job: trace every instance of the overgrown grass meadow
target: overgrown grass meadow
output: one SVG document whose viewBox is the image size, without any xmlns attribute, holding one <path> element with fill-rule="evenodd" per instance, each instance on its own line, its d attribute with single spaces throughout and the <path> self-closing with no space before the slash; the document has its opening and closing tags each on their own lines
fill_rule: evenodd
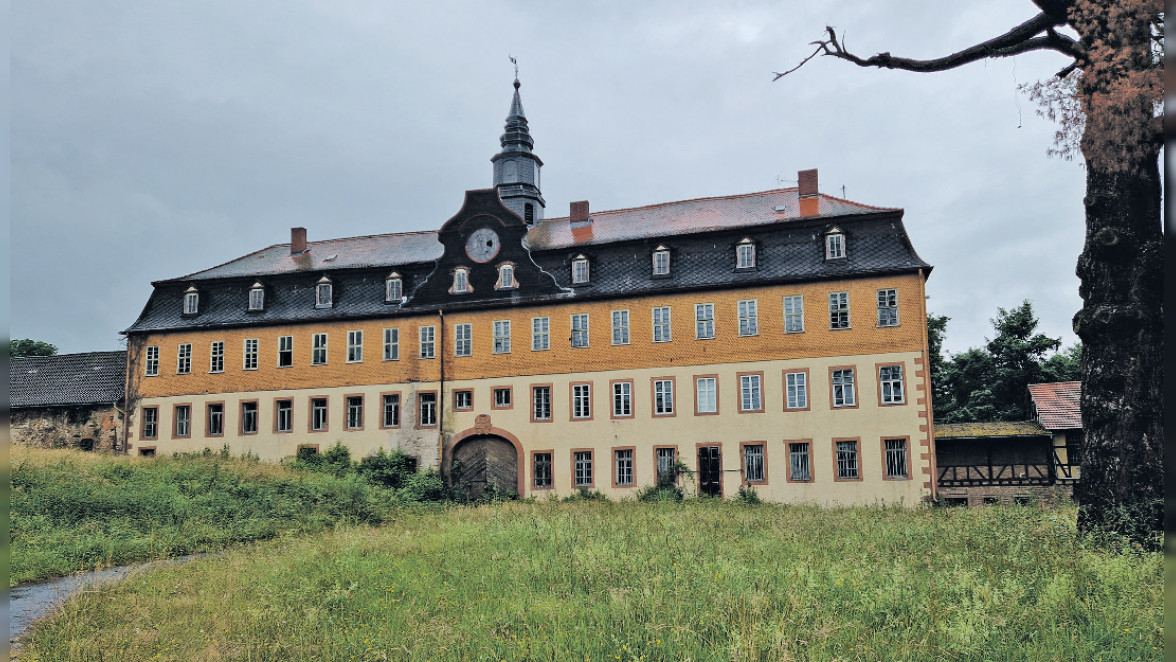
<svg viewBox="0 0 1176 662">
<path fill-rule="evenodd" d="M 21 657 L 28 660 L 1031 660 L 1160 660 L 1162 656 L 1162 555 L 1092 540 L 1075 532 L 1073 509 L 1052 511 L 1025 507 L 971 509 L 815 508 L 686 499 L 683 503 L 577 502 L 504 503 L 476 508 L 402 509 L 380 527 L 346 527 L 298 538 L 281 538 L 141 574 L 72 599 L 59 616 L 35 629 Z"/>
</svg>

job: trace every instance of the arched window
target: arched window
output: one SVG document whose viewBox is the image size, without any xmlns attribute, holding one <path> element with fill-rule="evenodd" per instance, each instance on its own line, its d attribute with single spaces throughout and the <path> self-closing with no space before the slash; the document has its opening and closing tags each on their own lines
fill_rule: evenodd
<svg viewBox="0 0 1176 662">
<path fill-rule="evenodd" d="M 571 268 L 572 284 L 584 284 L 589 282 L 589 262 L 586 256 L 579 254 L 572 261 Z"/>
<path fill-rule="evenodd" d="M 315 308 L 330 308 L 333 304 L 333 287 L 332 282 L 328 277 L 324 276 L 316 283 L 315 296 Z"/>
<path fill-rule="evenodd" d="M 457 294 L 467 293 L 471 291 L 469 283 L 469 269 L 466 267 L 458 267 L 454 272 L 453 284 L 450 293 Z"/>
<path fill-rule="evenodd" d="M 255 282 L 250 288 L 248 300 L 248 311 L 260 311 L 264 309 L 265 292 L 264 287 L 260 282 Z"/>
<path fill-rule="evenodd" d="M 199 295 L 198 291 L 194 286 L 190 286 L 184 293 L 183 312 L 184 315 L 197 315 L 199 308 Z"/>
<path fill-rule="evenodd" d="M 386 277 L 385 286 L 385 299 L 387 303 L 400 303 L 403 297 L 403 288 L 401 275 L 396 272 L 392 272 Z"/>
<path fill-rule="evenodd" d="M 665 245 L 659 245 L 654 251 L 652 255 L 652 272 L 654 276 L 666 276 L 670 275 L 670 251 Z"/>
<path fill-rule="evenodd" d="M 750 269 L 756 267 L 755 243 L 749 238 L 745 238 L 736 245 L 736 269 Z"/>
</svg>

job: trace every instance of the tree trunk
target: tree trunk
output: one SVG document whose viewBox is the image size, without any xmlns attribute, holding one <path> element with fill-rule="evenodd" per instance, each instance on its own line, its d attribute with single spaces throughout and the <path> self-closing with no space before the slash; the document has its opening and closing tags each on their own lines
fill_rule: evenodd
<svg viewBox="0 0 1176 662">
<path fill-rule="evenodd" d="M 1075 491 L 1080 507 L 1077 525 L 1084 531 L 1114 530 L 1149 547 L 1158 547 L 1162 530 L 1164 489 L 1163 452 L 1163 245 L 1160 210 L 1161 190 L 1156 153 L 1113 168 L 1087 159 L 1086 240 L 1077 268 L 1084 307 L 1074 318 L 1074 331 L 1083 341 L 1081 405 L 1085 447 L 1081 478 Z M 1087 116 L 1087 122 L 1114 121 L 1113 117 Z"/>
</svg>

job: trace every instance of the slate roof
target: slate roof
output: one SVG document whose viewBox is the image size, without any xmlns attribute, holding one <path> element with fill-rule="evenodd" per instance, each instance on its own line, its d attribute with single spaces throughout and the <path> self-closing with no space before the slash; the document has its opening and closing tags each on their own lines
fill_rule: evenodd
<svg viewBox="0 0 1176 662">
<path fill-rule="evenodd" d="M 934 425 L 935 440 L 992 438 L 1007 437 L 1042 436 L 1048 436 L 1049 432 L 1036 421 L 1017 421 L 1009 422 L 998 422 L 943 423 Z"/>
<path fill-rule="evenodd" d="M 68 354 L 46 357 L 11 358 L 9 381 L 9 396 L 12 408 L 108 404 L 123 400 L 124 393 L 126 351 Z"/>
<path fill-rule="evenodd" d="M 1081 381 L 1030 384 L 1028 388 L 1040 423 L 1049 430 L 1082 429 L 1080 404 L 1081 388 Z"/>
</svg>

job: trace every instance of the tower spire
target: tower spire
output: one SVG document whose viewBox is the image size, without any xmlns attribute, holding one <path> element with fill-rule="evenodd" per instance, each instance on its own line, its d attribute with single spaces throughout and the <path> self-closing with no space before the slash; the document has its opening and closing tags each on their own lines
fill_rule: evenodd
<svg viewBox="0 0 1176 662">
<path fill-rule="evenodd" d="M 521 84 L 518 78 L 518 65 L 516 57 L 508 56 L 515 68 L 514 91 L 510 108 L 500 140 L 501 151 L 492 158 L 494 183 L 504 204 L 520 216 L 530 225 L 542 220 L 545 206 L 539 187 L 542 162 L 532 151 L 534 144 L 523 108 L 519 91 Z"/>
</svg>

